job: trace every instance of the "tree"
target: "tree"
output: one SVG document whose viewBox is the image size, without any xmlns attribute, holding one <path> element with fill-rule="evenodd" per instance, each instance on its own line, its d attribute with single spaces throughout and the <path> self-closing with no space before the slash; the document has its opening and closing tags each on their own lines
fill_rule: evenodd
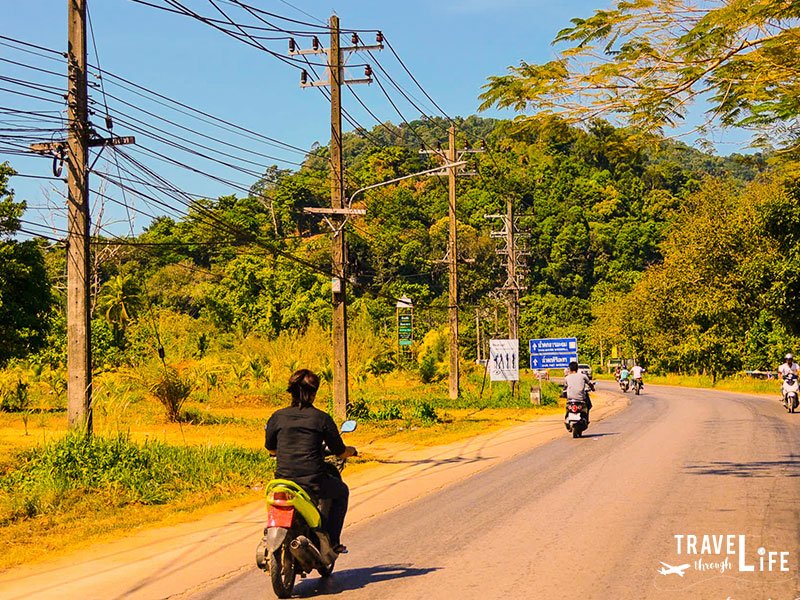
<svg viewBox="0 0 800 600">
<path fill-rule="evenodd" d="M 19 228 L 19 220 L 25 209 L 25 203 L 14 201 L 13 192 L 7 186 L 9 177 L 15 172 L 4 162 L 0 167 L 0 341 L 0 365 L 12 358 L 21 357 L 43 345 L 48 321 L 47 317 L 52 301 L 49 281 L 39 243 L 33 240 L 21 242 L 9 239 Z"/>
<path fill-rule="evenodd" d="M 800 57 L 798 18 L 800 14 L 800 3 L 788 0 L 726 0 L 711 3 L 698 0 L 618 0 L 613 9 L 596 11 L 589 19 L 572 19 L 572 26 L 561 31 L 553 43 L 564 44 L 555 60 L 540 65 L 523 62 L 506 75 L 491 77 L 482 96 L 482 110 L 493 105 L 513 108 L 519 112 L 531 110 L 561 114 L 569 119 L 589 122 L 601 115 L 617 114 L 634 125 L 653 132 L 683 119 L 691 102 L 702 99 L 708 102 L 707 125 L 716 120 L 724 126 L 754 127 L 758 132 L 758 140 L 796 140 L 796 120 L 800 113 L 800 78 L 796 66 Z"/>
</svg>

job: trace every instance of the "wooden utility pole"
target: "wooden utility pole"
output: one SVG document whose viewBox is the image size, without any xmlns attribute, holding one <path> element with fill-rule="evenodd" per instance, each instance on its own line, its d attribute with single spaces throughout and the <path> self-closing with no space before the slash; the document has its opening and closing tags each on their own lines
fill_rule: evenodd
<svg viewBox="0 0 800 600">
<path fill-rule="evenodd" d="M 347 251 L 343 227 L 334 232 L 332 240 L 332 256 L 334 280 L 333 285 L 333 300 L 332 337 L 334 353 L 333 376 L 333 403 L 336 416 L 345 419 L 349 408 L 348 385 L 348 352 L 347 341 L 346 280 Z M 341 91 L 344 75 L 342 55 L 340 44 L 339 17 L 334 15 L 330 17 L 330 46 L 328 51 L 329 73 L 329 83 L 331 92 L 331 140 L 330 145 L 331 167 L 331 207 L 334 211 L 345 209 L 343 169 Z"/>
<path fill-rule="evenodd" d="M 86 0 L 68 0 L 68 136 L 67 141 L 68 195 L 67 292 L 67 377 L 68 415 L 70 428 L 84 430 L 89 436 L 92 432 L 92 363 L 89 296 L 90 298 L 90 214 L 88 198 L 87 164 L 89 140 L 86 27 Z"/>
<path fill-rule="evenodd" d="M 347 254 L 344 226 L 349 216 L 364 213 L 349 207 L 345 194 L 342 142 L 342 113 L 341 94 L 342 86 L 360 83 L 371 83 L 372 67 L 365 67 L 365 79 L 345 79 L 344 52 L 383 50 L 383 37 L 379 31 L 376 36 L 377 45 L 363 45 L 357 33 L 352 33 L 352 46 L 342 47 L 340 43 L 340 26 L 338 17 L 334 15 L 329 19 L 330 45 L 327 49 L 321 47 L 316 37 L 312 41 L 312 49 L 299 49 L 294 39 L 289 42 L 289 55 L 318 54 L 328 54 L 328 80 L 308 82 L 308 72 L 302 71 L 301 87 L 317 87 L 326 86 L 330 88 L 331 120 L 330 162 L 331 166 L 331 209 L 305 208 L 306 212 L 329 215 L 331 219 L 325 217 L 333 232 L 332 247 L 332 265 L 333 277 L 332 284 L 333 306 L 332 341 L 334 354 L 333 375 L 333 406 L 335 415 L 341 419 L 346 418 L 349 408 L 348 385 L 348 356 L 346 300 Z"/>
<path fill-rule="evenodd" d="M 456 135 L 455 126 L 451 125 L 449 129 L 449 145 L 447 157 L 450 167 L 448 168 L 449 194 L 448 210 L 449 222 L 448 252 L 449 286 L 448 317 L 450 333 L 449 346 L 450 354 L 449 377 L 449 399 L 457 399 L 460 391 L 459 378 L 458 327 L 458 304 L 457 233 L 456 198 L 456 172 L 457 168 L 454 164 L 458 158 L 456 147 Z"/>
</svg>

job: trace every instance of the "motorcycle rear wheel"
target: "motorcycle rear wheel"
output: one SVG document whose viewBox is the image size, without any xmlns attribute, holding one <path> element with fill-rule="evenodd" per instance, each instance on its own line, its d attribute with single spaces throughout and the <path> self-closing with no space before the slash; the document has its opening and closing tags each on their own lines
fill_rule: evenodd
<svg viewBox="0 0 800 600">
<path fill-rule="evenodd" d="M 582 436 L 582 432 L 579 428 L 575 427 L 573 427 L 572 434 L 574 439 L 580 438 Z"/>
<path fill-rule="evenodd" d="M 295 580 L 295 561 L 289 549 L 289 541 L 287 540 L 274 552 L 269 554 L 268 559 L 270 576 L 273 590 L 277 597 L 281 599 L 290 598 L 292 594 Z"/>
</svg>

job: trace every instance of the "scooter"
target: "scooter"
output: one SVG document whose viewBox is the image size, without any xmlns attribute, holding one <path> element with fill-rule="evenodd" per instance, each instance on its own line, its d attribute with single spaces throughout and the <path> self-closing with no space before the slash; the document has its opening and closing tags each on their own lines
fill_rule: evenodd
<svg viewBox="0 0 800 600">
<path fill-rule="evenodd" d="M 330 501 L 322 500 L 316 503 L 306 491 L 290 480 L 274 479 L 267 486 L 267 521 L 263 537 L 256 550 L 256 565 L 269 574 L 274 592 L 281 599 L 291 597 L 297 573 L 303 578 L 316 569 L 321 577 L 327 577 L 332 573 L 338 553 L 334 551 L 327 533 L 321 530 L 323 516 L 327 513 Z M 325 461 L 331 473 L 340 477 L 347 459 L 330 457 Z M 350 420 L 342 423 L 341 432 L 348 433 L 356 430 L 357 422 Z"/>
<path fill-rule="evenodd" d="M 627 393 L 629 391 L 630 383 L 630 378 L 625 378 L 627 379 L 623 379 L 619 380 L 619 384 L 620 388 L 623 393 Z"/>
<path fill-rule="evenodd" d="M 565 428 L 572 433 L 573 438 L 578 438 L 582 437 L 582 433 L 589 427 L 587 404 L 585 400 L 572 399 L 568 399 L 566 405 Z"/>
<path fill-rule="evenodd" d="M 788 412 L 794 413 L 798 406 L 800 391 L 800 387 L 797 376 L 793 374 L 790 374 L 784 377 L 784 381 L 782 387 L 783 403 Z"/>
</svg>

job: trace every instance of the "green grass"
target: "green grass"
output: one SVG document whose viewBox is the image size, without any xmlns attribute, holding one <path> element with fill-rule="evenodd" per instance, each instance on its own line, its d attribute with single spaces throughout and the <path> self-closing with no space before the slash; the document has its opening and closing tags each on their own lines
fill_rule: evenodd
<svg viewBox="0 0 800 600">
<path fill-rule="evenodd" d="M 701 375 L 688 375 L 678 374 L 656 375 L 645 373 L 644 378 L 645 384 L 667 385 L 711 389 L 751 394 L 769 394 L 774 395 L 780 393 L 780 383 L 776 380 L 767 380 L 757 379 L 744 375 L 739 375 L 713 380 L 711 376 Z M 600 375 L 597 379 L 613 380 L 613 375 Z"/>
<path fill-rule="evenodd" d="M 113 438 L 95 437 L 89 439 L 72 434 L 41 446 L 20 452 L 15 466 L 0 477 L 0 525 L 8 525 L 18 520 L 78 510 L 86 495 L 95 495 L 102 503 L 119 508 L 133 504 L 149 505 L 162 504 L 195 494 L 220 495 L 250 489 L 254 484 L 266 481 L 272 474 L 274 462 L 265 452 L 222 445 L 201 447 L 195 446 L 178 447 L 155 441 L 139 444 L 122 435 Z"/>
</svg>

